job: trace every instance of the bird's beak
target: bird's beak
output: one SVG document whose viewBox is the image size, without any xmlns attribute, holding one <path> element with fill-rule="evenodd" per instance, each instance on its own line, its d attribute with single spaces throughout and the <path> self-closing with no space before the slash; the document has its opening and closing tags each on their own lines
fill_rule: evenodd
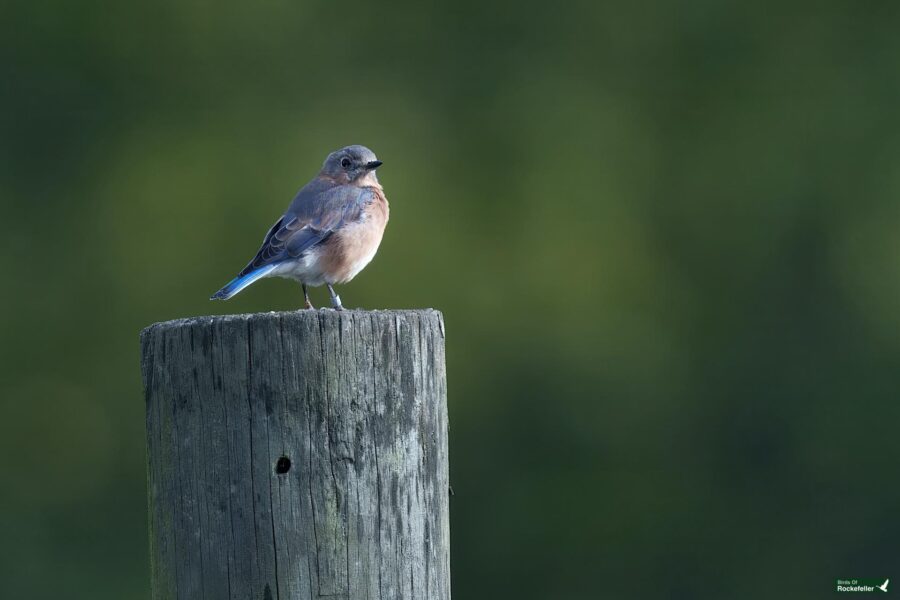
<svg viewBox="0 0 900 600">
<path fill-rule="evenodd" d="M 376 169 L 381 166 L 383 162 L 379 160 L 378 160 L 367 162 L 365 166 L 366 170 L 372 170 Z"/>
</svg>

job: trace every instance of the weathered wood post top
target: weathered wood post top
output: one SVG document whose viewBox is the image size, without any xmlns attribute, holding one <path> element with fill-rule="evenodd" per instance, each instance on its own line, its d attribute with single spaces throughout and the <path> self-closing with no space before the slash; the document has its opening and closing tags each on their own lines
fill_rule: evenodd
<svg viewBox="0 0 900 600">
<path fill-rule="evenodd" d="M 373 599 L 450 600 L 447 414 L 443 316 L 435 310 L 369 311 L 304 310 L 295 312 L 199 317 L 154 324 L 141 332 L 142 362 L 147 413 L 148 481 L 152 599 L 228 600 Z"/>
</svg>

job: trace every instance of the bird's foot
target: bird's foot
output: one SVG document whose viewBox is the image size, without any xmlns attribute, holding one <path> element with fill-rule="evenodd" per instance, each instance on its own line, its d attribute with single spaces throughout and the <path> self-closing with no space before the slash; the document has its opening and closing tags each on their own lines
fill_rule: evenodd
<svg viewBox="0 0 900 600">
<path fill-rule="evenodd" d="M 343 308 L 340 297 L 334 290 L 332 284 L 327 284 L 329 294 L 330 292 L 331 303 L 334 310 L 339 311 L 343 310 Z"/>
<path fill-rule="evenodd" d="M 305 303 L 304 309 L 314 310 L 315 308 L 312 303 L 308 300 L 306 300 Z"/>
</svg>

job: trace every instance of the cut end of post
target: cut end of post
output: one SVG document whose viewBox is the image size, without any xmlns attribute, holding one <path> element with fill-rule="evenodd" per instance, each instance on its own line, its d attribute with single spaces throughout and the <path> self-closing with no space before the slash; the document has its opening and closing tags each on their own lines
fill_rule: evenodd
<svg viewBox="0 0 900 600">
<path fill-rule="evenodd" d="M 336 311 L 332 309 L 324 308 L 320 309 L 304 309 L 293 311 L 274 311 L 258 313 L 250 313 L 219 315 L 212 315 L 189 317 L 154 323 L 140 331 L 140 336 L 143 340 L 150 332 L 159 329 L 168 330 L 188 326 L 199 326 L 232 323 L 250 323 L 277 320 L 302 322 L 311 319 L 317 319 L 321 324 L 338 323 L 348 320 L 370 317 L 382 318 L 415 316 L 421 318 L 436 319 L 442 335 L 444 334 L 444 318 L 442 312 L 433 308 L 413 309 L 391 309 L 377 310 L 345 309 L 341 311 Z"/>
</svg>

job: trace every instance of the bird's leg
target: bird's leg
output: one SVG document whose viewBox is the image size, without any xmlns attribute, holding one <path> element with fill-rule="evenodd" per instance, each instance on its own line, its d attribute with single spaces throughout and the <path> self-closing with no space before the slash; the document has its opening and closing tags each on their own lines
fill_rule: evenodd
<svg viewBox="0 0 900 600">
<path fill-rule="evenodd" d="M 327 285 L 331 298 L 332 307 L 336 310 L 343 310 L 343 307 L 340 298 L 336 293 L 333 288 L 331 284 L 327 284 Z"/>
<path fill-rule="evenodd" d="M 305 301 L 305 308 L 308 309 L 314 309 L 314 307 L 309 299 L 307 286 L 305 283 L 301 283 L 302 287 Z"/>
</svg>

